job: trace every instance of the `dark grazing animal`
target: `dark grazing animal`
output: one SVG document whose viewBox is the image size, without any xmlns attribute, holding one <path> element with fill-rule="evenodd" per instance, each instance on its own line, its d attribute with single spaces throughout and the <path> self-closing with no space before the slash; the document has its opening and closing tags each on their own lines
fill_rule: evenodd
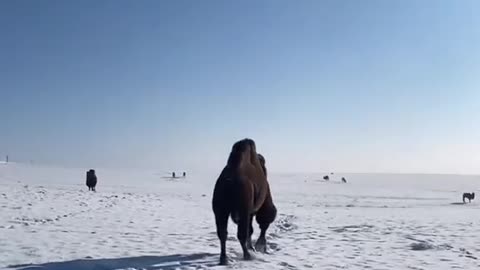
<svg viewBox="0 0 480 270">
<path fill-rule="evenodd" d="M 237 226 L 237 237 L 242 248 L 244 259 L 248 260 L 252 258 L 248 249 L 253 250 L 251 238 L 253 231 L 252 221 L 254 216 L 261 230 L 260 235 L 255 245 L 255 249 L 259 251 L 266 252 L 266 232 L 269 226 L 276 218 L 277 210 L 273 203 L 267 176 L 264 157 L 256 152 L 256 146 L 254 141 L 250 139 L 246 139 L 236 142 L 233 146 L 227 164 L 222 171 L 215 184 L 212 201 L 212 208 L 215 215 L 217 234 L 220 241 L 221 248 L 220 255 L 220 264 L 225 266 L 228 262 L 226 251 L 226 246 L 228 221 L 229 215 Z"/>
<path fill-rule="evenodd" d="M 471 200 L 474 200 L 475 196 L 475 193 L 473 192 L 471 193 L 463 193 L 463 201 L 465 204 L 465 199 L 468 199 L 470 204 Z"/>
<path fill-rule="evenodd" d="M 95 174 L 95 170 L 91 169 L 86 173 L 86 185 L 88 186 L 89 190 L 96 191 L 95 189 L 97 182 L 97 178 Z"/>
<path fill-rule="evenodd" d="M 329 181 L 329 176 L 327 175 L 322 178 L 326 181 Z"/>
</svg>

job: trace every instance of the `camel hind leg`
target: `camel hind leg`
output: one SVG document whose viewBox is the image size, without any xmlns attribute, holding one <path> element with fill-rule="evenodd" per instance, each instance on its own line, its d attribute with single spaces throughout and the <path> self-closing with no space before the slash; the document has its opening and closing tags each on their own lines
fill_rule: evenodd
<svg viewBox="0 0 480 270">
<path fill-rule="evenodd" d="M 247 248 L 251 250 L 255 250 L 252 243 L 252 235 L 254 230 L 253 227 L 253 215 L 251 215 L 249 221 L 249 230 L 247 240 Z"/>
<path fill-rule="evenodd" d="M 219 264 L 222 265 L 227 265 L 228 263 L 228 259 L 226 253 L 226 244 L 228 233 L 228 224 L 229 212 L 224 210 L 220 210 L 222 211 L 215 212 L 215 216 L 216 224 L 217 235 L 219 239 L 221 247 L 220 250 L 220 260 Z"/>
<path fill-rule="evenodd" d="M 276 218 L 277 210 L 271 199 L 269 195 L 267 199 L 264 204 L 259 210 L 256 216 L 256 220 L 261 230 L 260 235 L 255 245 L 255 250 L 265 253 L 267 252 L 267 248 L 266 233 L 270 225 Z"/>
<path fill-rule="evenodd" d="M 243 256 L 245 260 L 249 260 L 251 259 L 251 255 L 249 251 L 248 244 L 249 233 L 250 225 L 249 223 L 250 219 L 250 215 L 247 213 L 242 215 L 241 214 L 238 226 L 237 237 L 240 243 L 243 252 Z"/>
<path fill-rule="evenodd" d="M 242 181 L 240 180 L 236 182 L 238 185 L 236 190 L 240 191 L 237 195 L 237 204 L 236 208 L 239 214 L 239 220 L 237 230 L 237 237 L 242 248 L 244 260 L 250 260 L 251 256 L 248 245 L 248 241 L 251 236 L 250 230 L 253 218 L 252 214 L 254 193 L 253 185 L 247 181 Z"/>
</svg>

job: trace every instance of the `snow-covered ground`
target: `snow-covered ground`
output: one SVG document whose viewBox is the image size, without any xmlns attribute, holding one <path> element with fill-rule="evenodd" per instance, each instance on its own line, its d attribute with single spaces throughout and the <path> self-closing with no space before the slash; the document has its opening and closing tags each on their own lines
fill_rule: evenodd
<svg viewBox="0 0 480 270">
<path fill-rule="evenodd" d="M 439 175 L 334 174 L 329 182 L 321 180 L 323 175 L 271 175 L 269 179 L 279 214 L 268 235 L 270 254 L 255 254 L 254 261 L 243 261 L 240 247 L 236 239 L 236 227 L 231 223 L 229 229 L 228 253 L 232 262 L 227 266 L 218 266 L 219 243 L 215 232 L 214 217 L 211 208 L 211 193 L 218 172 L 207 175 L 188 175 L 186 179 L 168 179 L 166 172 L 122 170 L 96 170 L 99 181 L 96 193 L 88 192 L 84 185 L 86 168 L 76 169 L 49 168 L 18 164 L 0 164 L 0 268 L 15 269 L 89 270 L 142 269 L 398 269 L 480 269 L 480 203 L 475 200 L 470 204 L 460 204 L 462 192 L 479 191 L 480 176 Z M 346 177 L 348 184 L 341 183 L 341 177 Z M 254 237 L 259 232 L 256 224 Z"/>
</svg>

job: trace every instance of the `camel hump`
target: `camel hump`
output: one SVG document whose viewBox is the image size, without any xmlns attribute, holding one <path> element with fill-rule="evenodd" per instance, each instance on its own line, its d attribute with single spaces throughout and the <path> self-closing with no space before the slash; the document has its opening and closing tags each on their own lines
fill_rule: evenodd
<svg viewBox="0 0 480 270">
<path fill-rule="evenodd" d="M 253 212 L 256 213 L 262 206 L 263 205 L 268 193 L 269 193 L 268 182 L 267 185 L 257 185 L 255 188 Z"/>
</svg>

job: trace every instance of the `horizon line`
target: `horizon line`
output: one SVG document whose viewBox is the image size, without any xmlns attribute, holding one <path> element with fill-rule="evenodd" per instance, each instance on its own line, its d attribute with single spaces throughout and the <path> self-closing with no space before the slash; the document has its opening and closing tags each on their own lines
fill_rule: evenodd
<svg viewBox="0 0 480 270">
<path fill-rule="evenodd" d="M 370 172 L 359 172 L 337 171 L 339 172 L 331 171 L 281 171 L 269 170 L 269 174 L 280 175 L 322 175 L 341 174 L 358 174 L 387 175 L 387 174 L 394 175 L 446 175 L 469 176 L 480 176 L 480 173 L 438 172 Z M 73 166 L 54 164 L 37 163 L 21 162 L 9 161 L 8 163 L 4 161 L 0 161 L 0 164 L 4 165 L 13 164 L 40 167 L 46 167 L 62 169 L 82 169 L 89 168 L 92 166 Z M 188 173 L 189 171 L 184 169 L 182 170 L 175 169 L 173 170 L 169 170 L 157 168 L 126 167 L 117 167 L 106 166 L 102 167 L 96 167 L 95 171 L 104 169 L 109 170 L 145 170 L 164 171 L 165 173 L 175 171 L 185 171 Z M 193 172 L 200 173 L 214 173 L 217 171 L 211 170 L 193 170 Z"/>
</svg>

